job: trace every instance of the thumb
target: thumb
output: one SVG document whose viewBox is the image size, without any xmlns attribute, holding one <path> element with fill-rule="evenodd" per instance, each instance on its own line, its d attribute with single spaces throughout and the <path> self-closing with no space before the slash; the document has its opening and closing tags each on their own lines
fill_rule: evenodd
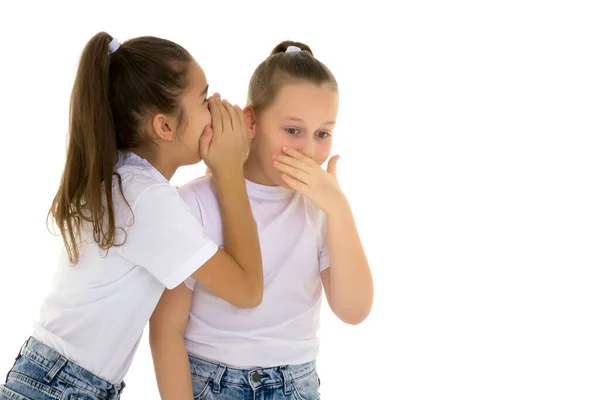
<svg viewBox="0 0 600 400">
<path fill-rule="evenodd" d="M 200 155 L 201 155 L 203 159 L 207 156 L 212 139 L 213 135 L 212 127 L 208 126 L 207 126 L 201 135 L 199 141 L 199 147 Z"/>
<path fill-rule="evenodd" d="M 328 163 L 327 172 L 331 174 L 333 177 L 337 179 L 336 172 L 337 174 L 337 163 L 340 157 L 338 154 L 330 159 Z"/>
</svg>

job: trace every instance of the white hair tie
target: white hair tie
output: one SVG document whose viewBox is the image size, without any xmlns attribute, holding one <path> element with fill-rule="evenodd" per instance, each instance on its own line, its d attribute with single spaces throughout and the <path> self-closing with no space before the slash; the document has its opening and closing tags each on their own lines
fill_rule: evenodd
<svg viewBox="0 0 600 400">
<path fill-rule="evenodd" d="M 121 44 L 117 38 L 113 38 L 109 44 L 109 53 L 112 54 L 116 52 L 119 48 Z"/>
<path fill-rule="evenodd" d="M 301 48 L 291 45 L 293 46 L 288 46 L 286 50 L 286 54 L 288 52 L 301 52 L 302 50 Z"/>
</svg>

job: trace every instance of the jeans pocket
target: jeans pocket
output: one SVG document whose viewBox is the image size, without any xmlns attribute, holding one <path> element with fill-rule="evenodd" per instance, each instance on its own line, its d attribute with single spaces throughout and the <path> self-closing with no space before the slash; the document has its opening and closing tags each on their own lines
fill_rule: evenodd
<svg viewBox="0 0 600 400">
<path fill-rule="evenodd" d="M 3 388 L 5 391 L 12 392 L 12 396 L 18 395 L 25 399 L 46 400 L 57 400 L 61 398 L 61 392 L 58 390 L 48 385 L 21 373 L 15 372 L 9 372 L 7 381 Z M 18 396 L 16 399 L 20 399 Z"/>
<path fill-rule="evenodd" d="M 64 391 L 62 395 L 61 400 L 100 400 L 100 398 L 84 390 L 79 389 L 71 386 L 68 386 Z"/>
<path fill-rule="evenodd" d="M 23 396 L 16 392 L 11 390 L 5 386 L 4 385 L 0 385 L 0 400 L 34 400 L 27 397 Z"/>
<path fill-rule="evenodd" d="M 192 375 L 192 384 L 193 390 L 194 400 L 203 400 L 207 399 L 207 398 L 210 393 L 211 387 L 210 380 L 202 377 Z"/>
<path fill-rule="evenodd" d="M 33 400 L 18 393 L 10 389 L 3 385 L 0 385 L 0 400 Z"/>
<path fill-rule="evenodd" d="M 312 372 L 302 377 L 292 380 L 293 393 L 295 400 L 319 400 L 320 398 L 319 387 L 320 389 L 320 379 L 315 369 Z"/>
</svg>

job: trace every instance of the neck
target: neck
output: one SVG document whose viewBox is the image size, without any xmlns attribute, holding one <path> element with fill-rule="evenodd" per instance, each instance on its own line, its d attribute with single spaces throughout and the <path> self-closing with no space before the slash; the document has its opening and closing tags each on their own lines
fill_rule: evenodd
<svg viewBox="0 0 600 400">
<path fill-rule="evenodd" d="M 178 166 L 171 163 L 166 160 L 158 154 L 151 149 L 147 148 L 138 148 L 131 150 L 131 152 L 145 159 L 169 181 L 175 173 L 178 167 Z"/>
<path fill-rule="evenodd" d="M 264 170 L 256 158 L 255 158 L 251 152 L 244 166 L 244 174 L 246 179 L 257 184 L 267 186 L 278 186 L 278 184 L 268 177 Z"/>
</svg>

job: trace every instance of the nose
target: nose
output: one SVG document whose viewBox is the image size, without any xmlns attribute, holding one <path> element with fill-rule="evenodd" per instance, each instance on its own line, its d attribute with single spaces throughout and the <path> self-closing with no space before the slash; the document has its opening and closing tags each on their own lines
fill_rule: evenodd
<svg viewBox="0 0 600 400">
<path fill-rule="evenodd" d="M 315 144 L 313 139 L 311 138 L 306 140 L 302 147 L 303 148 L 298 150 L 301 152 L 308 157 L 309 157 L 314 160 L 316 149 L 316 144 Z"/>
</svg>

